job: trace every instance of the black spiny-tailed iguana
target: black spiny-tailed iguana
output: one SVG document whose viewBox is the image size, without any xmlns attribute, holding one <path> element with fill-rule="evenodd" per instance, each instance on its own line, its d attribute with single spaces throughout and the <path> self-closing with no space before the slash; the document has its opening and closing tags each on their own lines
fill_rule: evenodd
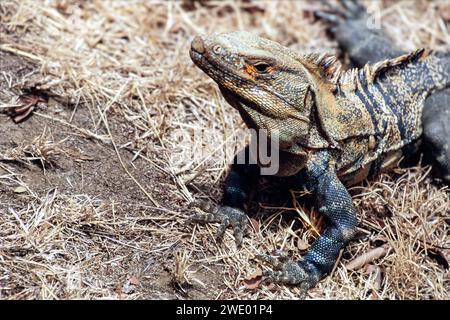
<svg viewBox="0 0 450 320">
<path fill-rule="evenodd" d="M 228 103 L 238 110 L 248 127 L 267 131 L 269 136 L 278 135 L 280 166 L 277 176 L 293 176 L 304 182 L 307 188 L 314 191 L 319 212 L 326 217 L 327 227 L 301 261 L 282 261 L 273 256 L 258 256 L 263 260 L 273 264 L 276 270 L 264 272 L 265 280 L 298 286 L 304 289 L 310 288 L 332 270 L 340 251 L 356 235 L 357 213 L 346 187 L 398 164 L 401 158 L 415 151 L 419 142 L 424 141 L 433 145 L 443 179 L 448 183 L 450 179 L 449 125 L 444 123 L 437 132 L 421 118 L 428 104 L 428 97 L 435 92 L 450 87 L 450 54 L 428 52 L 423 49 L 343 72 L 336 58 L 322 54 L 301 55 L 277 43 L 246 32 L 233 33 L 195 37 L 191 45 L 190 55 L 195 64 L 216 82 Z M 222 222 L 217 235 L 221 237 L 228 226 L 233 226 L 236 242 L 240 246 L 247 219 L 243 206 L 260 172 L 259 165 L 234 163 L 226 180 L 222 206 L 202 218 L 197 216 L 193 219 Z M 336 37 L 349 21 L 334 14 L 321 12 L 317 15 L 333 24 Z M 366 47 L 357 48 L 357 44 L 342 36 L 344 45 L 358 57 L 362 50 L 371 51 Z M 442 118 L 450 119 L 448 108 L 441 109 Z M 383 47 L 384 35 L 374 45 Z M 357 8 L 353 2 L 345 6 Z"/>
</svg>

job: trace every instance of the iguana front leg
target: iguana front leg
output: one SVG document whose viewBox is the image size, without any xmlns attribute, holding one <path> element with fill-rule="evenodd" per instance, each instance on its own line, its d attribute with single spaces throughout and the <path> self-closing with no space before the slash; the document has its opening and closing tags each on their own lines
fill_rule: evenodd
<svg viewBox="0 0 450 320">
<path fill-rule="evenodd" d="M 267 281 L 272 282 L 293 285 L 299 285 L 304 291 L 314 286 L 317 282 L 331 271 L 336 262 L 340 252 L 353 237 L 355 235 L 357 224 L 357 213 L 352 201 L 351 197 L 347 190 L 338 178 L 335 171 L 333 163 L 329 161 L 329 157 L 327 152 L 321 152 L 309 160 L 306 167 L 307 183 L 311 189 L 315 191 L 316 202 L 319 212 L 326 217 L 327 227 L 317 240 L 315 240 L 305 257 L 301 260 L 296 262 L 292 261 L 282 261 L 271 256 L 258 256 L 256 257 L 269 263 L 275 266 L 276 271 L 267 271 L 263 273 Z"/>
<path fill-rule="evenodd" d="M 255 164 L 243 164 L 237 163 L 237 159 L 241 157 L 236 156 L 224 184 L 224 189 L 223 198 L 220 206 L 211 210 L 209 207 L 203 206 L 203 211 L 210 211 L 206 214 L 196 214 L 189 219 L 192 222 L 208 222 L 206 223 L 216 222 L 220 223 L 216 236 L 217 242 L 222 240 L 226 230 L 230 225 L 233 229 L 237 248 L 242 245 L 243 237 L 247 227 L 247 216 L 245 212 L 245 206 L 252 189 L 255 186 L 260 175 L 260 168 Z M 245 159 L 249 159 L 249 150 L 248 146 L 241 152 L 245 152 Z"/>
</svg>

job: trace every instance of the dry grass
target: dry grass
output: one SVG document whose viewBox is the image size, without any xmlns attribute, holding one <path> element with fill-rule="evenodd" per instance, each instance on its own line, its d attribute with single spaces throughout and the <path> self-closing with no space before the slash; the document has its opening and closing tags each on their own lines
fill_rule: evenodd
<svg viewBox="0 0 450 320">
<path fill-rule="evenodd" d="M 13 146 L 0 146 L 0 299 L 182 298 L 294 299 L 300 295 L 298 289 L 278 286 L 247 290 L 241 281 L 253 274 L 260 265 L 252 259 L 254 254 L 282 248 L 296 259 L 317 235 L 314 229 L 321 227 L 313 208 L 301 204 L 301 195 L 293 193 L 300 201 L 284 203 L 287 208 L 261 203 L 254 205 L 254 231 L 245 239 L 242 250 L 236 250 L 230 230 L 220 246 L 213 241 L 216 225 L 188 226 L 184 222 L 192 212 L 186 208 L 195 197 L 215 202 L 220 194 L 220 182 L 236 149 L 244 144 L 247 137 L 238 114 L 230 109 L 211 80 L 194 67 L 188 56 L 189 44 L 195 34 L 244 29 L 278 41 L 301 52 L 320 51 L 337 52 L 337 43 L 327 38 L 323 24 L 312 23 L 311 10 L 320 6 L 319 2 L 291 1 L 243 2 L 219 1 L 206 3 L 134 1 L 25 0 L 0 2 L 0 50 L 25 58 L 39 67 L 36 71 L 20 77 L 6 71 L 0 75 L 9 89 L 0 94 L 0 109 L 14 106 L 23 87 L 36 87 L 59 98 L 57 104 L 40 107 L 33 116 L 64 129 L 64 138 L 53 138 L 56 128 L 40 129 L 41 134 Z M 331 275 L 308 293 L 311 299 L 449 299 L 449 273 L 437 262 L 449 258 L 449 191 L 432 183 L 428 167 L 416 167 L 383 176 L 352 189 L 355 204 L 362 215 L 364 240 L 352 243 Z M 138 193 L 147 193 L 143 201 L 125 197 L 117 202 L 106 193 L 74 193 L 45 181 L 49 170 L 59 170 L 49 164 L 67 157 L 89 162 L 89 158 L 65 144 L 68 136 L 93 141 L 111 148 L 116 170 L 126 171 Z M 370 6 L 379 8 L 384 23 L 399 46 L 409 50 L 421 46 L 450 50 L 449 14 L 450 4 L 444 0 L 429 3 L 425 1 L 369 2 Z M 357 270 L 347 271 L 344 265 L 381 244 L 388 247 L 386 255 Z M 41 187 L 33 190 L 25 168 L 38 160 L 46 170 Z M 150 179 L 132 170 L 139 160 L 168 180 Z M 78 113 L 85 115 L 81 122 L 74 121 Z"/>
</svg>

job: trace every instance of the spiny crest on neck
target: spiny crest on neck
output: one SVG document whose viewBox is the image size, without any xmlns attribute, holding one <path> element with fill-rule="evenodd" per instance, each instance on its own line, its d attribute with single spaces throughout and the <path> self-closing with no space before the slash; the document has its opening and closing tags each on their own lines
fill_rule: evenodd
<svg viewBox="0 0 450 320">
<path fill-rule="evenodd" d="M 387 59 L 376 63 L 371 65 L 367 64 L 361 69 L 351 69 L 344 72 L 339 76 L 338 80 L 335 84 L 342 88 L 346 88 L 356 90 L 357 80 L 358 76 L 362 73 L 362 75 L 367 83 L 370 84 L 374 83 L 375 80 L 388 71 L 392 70 L 416 61 L 421 58 L 425 58 L 433 52 L 431 51 L 425 51 L 425 49 L 421 48 L 410 53 L 402 55 L 392 59 Z"/>
<path fill-rule="evenodd" d="M 335 56 L 324 53 L 311 53 L 303 56 L 302 59 L 307 64 L 311 64 L 315 71 L 316 71 L 324 78 L 329 82 L 335 84 L 340 77 L 342 65 L 339 61 Z"/>
<path fill-rule="evenodd" d="M 358 76 L 361 72 L 367 83 L 371 84 L 380 76 L 390 69 L 396 68 L 425 57 L 433 53 L 430 51 L 426 51 L 422 48 L 410 53 L 391 59 L 384 60 L 371 65 L 367 64 L 361 69 L 356 68 L 343 71 L 341 64 L 335 56 L 329 55 L 324 53 L 320 54 L 316 53 L 308 54 L 303 57 L 304 61 L 308 64 L 312 64 L 314 70 L 318 71 L 321 76 L 329 83 L 337 87 L 356 90 Z"/>
</svg>

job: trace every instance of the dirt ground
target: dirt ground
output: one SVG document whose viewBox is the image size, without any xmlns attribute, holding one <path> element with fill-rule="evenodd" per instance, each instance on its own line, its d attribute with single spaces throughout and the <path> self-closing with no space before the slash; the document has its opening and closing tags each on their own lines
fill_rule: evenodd
<svg viewBox="0 0 450 320">
<path fill-rule="evenodd" d="M 195 198 L 218 204 L 223 179 L 232 156 L 249 139 L 239 115 L 226 104 L 214 83 L 192 64 L 188 54 L 190 42 L 196 34 L 244 29 L 275 40 L 300 52 L 325 51 L 336 54 L 345 61 L 334 41 L 327 36 L 324 24 L 314 21 L 311 11 L 322 6 L 318 1 L 247 1 L 175 2 L 103 0 L 0 1 L 0 299 L 296 299 L 300 295 L 297 287 L 254 285 L 250 280 L 257 270 L 268 268 L 254 260 L 254 255 L 280 249 L 298 259 L 317 236 L 323 224 L 307 195 L 266 179 L 258 186 L 259 194 L 250 205 L 251 231 L 240 250 L 236 249 L 231 229 L 227 231 L 223 244 L 215 243 L 214 235 L 218 225 L 191 225 L 185 220 L 196 211 L 188 206 Z M 360 215 L 360 236 L 344 252 L 333 273 L 308 292 L 307 299 L 449 299 L 450 209 L 449 190 L 431 174 L 431 168 L 419 160 L 410 166 L 350 188 Z M 365 4 L 381 12 L 382 23 L 398 45 L 410 51 L 421 46 L 450 51 L 450 2 L 444 1 L 372 1 Z M 364 265 L 354 268 L 361 257 L 369 259 Z"/>
</svg>

